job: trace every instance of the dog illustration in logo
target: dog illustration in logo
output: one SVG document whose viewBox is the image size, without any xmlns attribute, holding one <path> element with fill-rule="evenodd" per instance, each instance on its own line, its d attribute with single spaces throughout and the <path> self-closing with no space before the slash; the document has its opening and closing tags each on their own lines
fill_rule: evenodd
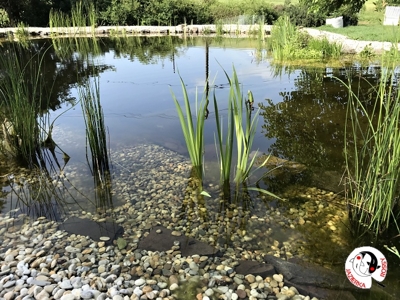
<svg viewBox="0 0 400 300">
<path fill-rule="evenodd" d="M 382 266 L 378 266 L 378 260 L 376 256 L 372 252 L 368 251 L 361 251 L 353 258 L 349 261 L 352 263 L 352 268 L 356 274 L 362 277 L 367 277 L 372 275 L 375 271 L 381 267 Z"/>
</svg>

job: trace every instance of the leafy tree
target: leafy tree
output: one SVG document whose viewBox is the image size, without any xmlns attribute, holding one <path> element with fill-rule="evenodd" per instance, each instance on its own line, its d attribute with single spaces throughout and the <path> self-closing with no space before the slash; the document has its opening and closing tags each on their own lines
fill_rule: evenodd
<svg viewBox="0 0 400 300">
<path fill-rule="evenodd" d="M 0 9 L 0 27 L 6 27 L 8 26 L 10 21 L 7 13 L 4 9 Z"/>
<path fill-rule="evenodd" d="M 13 25 L 18 23 L 18 22 L 21 18 L 22 13 L 24 12 L 28 4 L 28 0 L 0 0 L 0 8 L 4 9 L 6 11 L 11 24 Z"/>
<path fill-rule="evenodd" d="M 49 14 L 51 8 L 58 9 L 64 12 L 69 12 L 71 8 L 71 3 L 74 1 L 66 0 L 0 0 L 0 9 L 2 9 L 8 14 L 6 14 L 9 21 L 10 25 L 14 26 L 18 24 L 19 22 L 23 22 L 32 26 L 48 26 Z"/>
<path fill-rule="evenodd" d="M 299 3 L 305 5 L 309 6 L 311 12 L 322 13 L 328 15 L 333 13 L 340 12 L 341 9 L 345 9 L 352 13 L 358 13 L 361 9 L 364 4 L 365 4 L 366 0 L 300 0 Z"/>
<path fill-rule="evenodd" d="M 117 25 L 136 24 L 140 18 L 140 12 L 142 8 L 140 1 L 134 0 L 111 0 L 107 6 L 106 1 L 102 1 L 101 5 L 97 6 L 98 11 L 100 11 L 100 18 L 101 22 L 105 25 Z"/>
</svg>

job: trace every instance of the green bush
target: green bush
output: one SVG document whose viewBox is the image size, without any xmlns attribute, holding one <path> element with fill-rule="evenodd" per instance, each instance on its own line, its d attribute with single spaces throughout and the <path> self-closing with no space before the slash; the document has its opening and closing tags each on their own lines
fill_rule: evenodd
<svg viewBox="0 0 400 300">
<path fill-rule="evenodd" d="M 264 17 L 264 22 L 267 24 L 273 24 L 278 18 L 280 16 L 269 3 L 265 3 L 264 1 L 257 0 L 259 1 L 251 1 L 247 0 L 249 1 L 244 2 L 243 8 L 244 6 L 243 14 L 262 16 Z"/>
<path fill-rule="evenodd" d="M 290 18 L 291 23 L 297 26 L 310 27 L 318 27 L 325 24 L 326 16 L 322 14 L 309 12 L 309 6 L 300 4 L 295 5 L 291 5 L 285 6 L 284 10 L 284 14 Z"/>
<path fill-rule="evenodd" d="M 10 22 L 7 12 L 3 9 L 0 9 L 0 27 L 5 27 L 9 26 Z"/>
<path fill-rule="evenodd" d="M 111 0 L 110 4 L 102 9 L 98 12 L 98 18 L 102 25 L 137 25 L 142 16 L 141 10 L 142 8 L 140 2 L 136 0 L 132 1 L 126 0 Z"/>
</svg>

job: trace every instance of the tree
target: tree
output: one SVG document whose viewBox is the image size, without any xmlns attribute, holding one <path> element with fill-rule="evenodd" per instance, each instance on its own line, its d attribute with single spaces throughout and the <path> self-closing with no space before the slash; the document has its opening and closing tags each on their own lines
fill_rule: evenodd
<svg viewBox="0 0 400 300">
<path fill-rule="evenodd" d="M 333 13 L 338 12 L 344 9 L 348 12 L 353 14 L 359 12 L 364 4 L 365 4 L 366 0 L 300 0 L 299 2 L 300 4 L 308 6 L 310 12 L 318 13 L 322 13 L 328 15 Z"/>
<path fill-rule="evenodd" d="M 17 24 L 26 8 L 28 4 L 28 0 L 0 0 L 0 8 L 4 9 L 7 13 L 11 24 L 13 25 Z"/>
</svg>

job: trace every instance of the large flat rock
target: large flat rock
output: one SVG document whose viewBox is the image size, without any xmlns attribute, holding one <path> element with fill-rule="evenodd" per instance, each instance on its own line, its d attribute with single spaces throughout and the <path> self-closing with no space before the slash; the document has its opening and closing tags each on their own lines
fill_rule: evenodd
<svg viewBox="0 0 400 300">
<path fill-rule="evenodd" d="M 276 272 L 282 274 L 284 278 L 285 285 L 296 287 L 300 293 L 316 297 L 319 299 L 332 300 L 340 299 L 347 300 L 353 300 L 357 299 L 352 294 L 365 295 L 365 299 L 395 299 L 376 284 L 372 286 L 372 290 L 363 290 L 356 287 L 350 283 L 345 274 L 343 265 L 343 272 L 336 272 L 332 270 L 297 259 L 293 259 L 292 261 L 285 261 L 279 258 L 269 255 L 264 258 L 266 263 L 274 266 Z"/>
<path fill-rule="evenodd" d="M 75 234 L 84 236 L 88 236 L 95 241 L 100 241 L 100 237 L 108 237 L 109 239 L 106 243 L 107 245 L 111 244 L 114 239 L 123 234 L 123 228 L 120 226 L 112 222 L 96 222 L 92 220 L 81 218 L 75 217 L 71 217 L 63 223 L 59 225 L 59 229 L 64 230 L 70 234 Z"/>
<path fill-rule="evenodd" d="M 348 280 L 343 270 L 343 274 L 339 274 L 331 270 L 316 265 L 312 265 L 305 262 L 301 262 L 297 259 L 296 263 L 280 259 L 271 255 L 267 255 L 265 258 L 266 262 L 274 266 L 276 270 L 284 276 L 285 280 L 288 280 L 293 283 L 309 285 L 316 285 L 325 288 L 356 289 Z"/>
<path fill-rule="evenodd" d="M 244 260 L 240 260 L 238 265 L 235 269 L 236 273 L 244 275 L 252 274 L 252 275 L 256 276 L 258 275 L 264 278 L 276 274 L 275 268 L 272 265 L 256 261 Z"/>
<path fill-rule="evenodd" d="M 138 248 L 141 249 L 153 251 L 165 251 L 170 250 L 173 246 L 175 241 L 180 241 L 180 251 L 183 256 L 189 256 L 197 254 L 200 255 L 209 256 L 218 255 L 218 251 L 213 247 L 205 243 L 189 237 L 183 235 L 177 236 L 172 235 L 172 231 L 162 226 L 157 226 L 152 228 L 149 233 L 145 238 L 141 239 L 138 245 Z M 158 230 L 161 233 L 157 233 Z"/>
</svg>

